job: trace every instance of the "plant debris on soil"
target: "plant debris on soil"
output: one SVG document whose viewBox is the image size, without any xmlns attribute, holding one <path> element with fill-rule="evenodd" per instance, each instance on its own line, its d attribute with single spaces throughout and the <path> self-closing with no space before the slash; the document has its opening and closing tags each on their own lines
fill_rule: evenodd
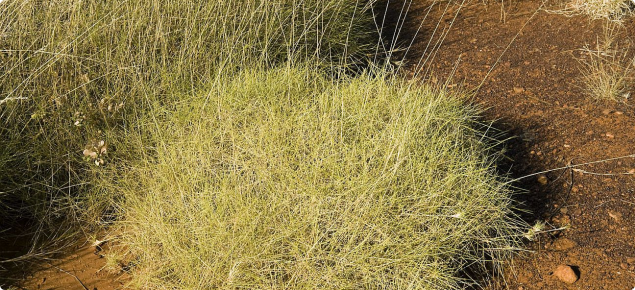
<svg viewBox="0 0 635 290">
<path fill-rule="evenodd" d="M 427 17 L 404 61 L 413 70 L 429 44 L 429 40 L 445 37 L 442 45 L 426 65 L 412 72 L 431 71 L 438 82 L 474 90 L 483 82 L 473 100 L 487 108 L 484 119 L 496 120 L 494 127 L 507 130 L 512 138 L 508 144 L 509 170 L 512 177 L 519 178 L 539 172 L 547 172 L 522 179 L 515 185 L 528 191 L 520 195 L 528 222 L 545 221 L 547 232 L 528 245 L 531 252 L 520 254 L 503 274 L 489 285 L 490 289 L 633 289 L 635 285 L 635 202 L 635 157 L 635 112 L 632 99 L 624 102 L 597 101 L 586 96 L 581 82 L 580 49 L 589 44 L 592 48 L 602 31 L 602 22 L 582 16 L 571 17 L 545 11 L 542 1 L 529 0 L 486 4 L 477 2 L 457 10 L 455 5 L 445 12 L 445 3 L 431 7 L 427 1 L 413 2 L 400 38 L 410 43 L 423 18 Z M 25 289 L 82 289 L 78 279 L 89 289 L 119 289 L 124 278 L 99 274 L 104 263 L 92 249 L 84 247 L 77 250 L 61 263 L 26 278 Z M 628 18 L 624 24 L 623 41 L 635 41 L 635 18 Z M 388 7 L 398 16 L 403 3 L 397 0 Z M 573 168 L 566 167 L 600 160 L 606 161 Z M 568 283 L 559 278 L 562 271 L 566 272 Z M 447 34 L 439 33 L 447 29 Z"/>
</svg>

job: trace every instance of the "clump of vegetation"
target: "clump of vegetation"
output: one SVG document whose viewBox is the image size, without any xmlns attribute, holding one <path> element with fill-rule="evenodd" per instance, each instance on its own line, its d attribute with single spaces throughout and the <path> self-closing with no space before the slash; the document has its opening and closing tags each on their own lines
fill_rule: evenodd
<svg viewBox="0 0 635 290">
<path fill-rule="evenodd" d="M 230 73 L 248 67 L 265 67 L 309 61 L 321 69 L 332 68 L 353 69 L 372 50 L 378 36 L 371 28 L 372 18 L 365 13 L 373 1 L 306 0 L 186 1 L 90 1 L 68 0 L 51 2 L 6 0 L 0 6 L 0 144 L 2 149 L 0 203 L 21 212 L 18 216 L 25 216 L 58 227 L 59 219 L 74 220 L 87 213 L 92 216 L 80 219 L 99 220 L 107 210 L 89 192 L 86 179 L 96 167 L 106 165 L 114 154 L 134 158 L 126 147 L 106 152 L 94 152 L 89 150 L 102 141 L 106 148 L 118 138 L 124 138 L 129 127 L 150 103 L 164 101 L 166 92 L 189 92 L 221 73 Z"/>
<path fill-rule="evenodd" d="M 619 27 L 614 25 L 607 25 L 602 39 L 598 39 L 595 49 L 587 47 L 582 50 L 584 55 L 580 60 L 582 67 L 583 78 L 582 80 L 587 93 L 590 97 L 601 100 L 627 101 L 630 96 L 630 91 L 634 83 L 635 77 L 635 58 L 629 55 L 628 50 L 620 47 L 616 40 Z"/>
<path fill-rule="evenodd" d="M 247 70 L 233 76 L 223 76 L 195 96 L 178 97 L 179 103 L 158 106 L 137 131 L 141 158 L 116 174 L 116 181 L 104 184 L 104 190 L 125 195 L 119 226 L 126 249 L 136 268 L 134 285 L 158 289 L 239 288 L 262 289 L 368 289 L 372 288 L 459 289 L 469 282 L 458 277 L 457 272 L 468 266 L 484 266 L 486 260 L 499 261 L 517 249 L 520 229 L 512 213 L 509 187 L 497 175 L 488 139 L 476 130 L 476 111 L 456 96 L 387 77 L 360 76 L 334 83 L 318 73 L 301 69 L 278 69 L 270 71 Z"/>
<path fill-rule="evenodd" d="M 619 21 L 628 15 L 631 15 L 635 4 L 632 0 L 573 0 L 568 3 L 568 12 L 581 13 L 589 16 L 595 19 L 606 19 L 614 21 Z"/>
</svg>

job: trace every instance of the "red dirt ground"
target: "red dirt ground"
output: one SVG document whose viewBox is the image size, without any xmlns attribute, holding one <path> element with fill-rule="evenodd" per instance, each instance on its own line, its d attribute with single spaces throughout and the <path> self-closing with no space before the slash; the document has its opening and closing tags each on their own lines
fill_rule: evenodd
<svg viewBox="0 0 635 290">
<path fill-rule="evenodd" d="M 60 290 L 64 289 L 93 290 L 110 290 L 123 289 L 128 279 L 127 273 L 106 268 L 106 260 L 103 255 L 102 247 L 107 251 L 107 245 L 98 248 L 87 242 L 66 250 L 69 254 L 59 256 L 51 259 L 39 260 L 35 260 L 37 269 L 24 269 L 11 271 L 11 278 L 4 277 L 6 281 L 15 283 L 12 288 L 0 288 L 5 290 L 14 289 L 43 290 Z"/>
<path fill-rule="evenodd" d="M 563 166 L 635 154 L 635 112 L 632 100 L 624 103 L 592 100 L 584 95 L 579 68 L 580 49 L 587 45 L 593 46 L 602 32 L 602 21 L 592 21 L 582 16 L 568 17 L 539 10 L 541 1 L 524 0 L 484 5 L 480 1 L 457 10 L 455 5 L 450 6 L 450 13 L 443 14 L 446 2 L 431 7 L 423 1 L 413 2 L 401 38 L 407 45 L 413 38 L 414 32 L 426 13 L 431 12 L 406 57 L 406 63 L 412 69 L 422 55 L 435 55 L 425 52 L 429 39 L 438 39 L 440 33 L 432 34 L 436 25 L 450 29 L 437 54 L 421 71 L 432 71 L 439 82 L 445 82 L 456 68 L 449 83 L 471 89 L 477 87 L 500 56 L 499 62 L 476 95 L 474 101 L 488 108 L 484 114 L 485 119 L 497 120 L 494 126 L 508 131 L 513 138 L 508 145 L 508 155 L 512 160 L 509 171 L 514 178 Z M 635 170 L 635 158 L 624 158 L 580 167 L 584 171 L 560 170 L 524 179 L 516 185 L 528 191 L 519 197 L 524 204 L 522 208 L 533 212 L 524 216 L 529 222 L 546 221 L 550 230 L 566 226 L 566 230 L 557 230 L 541 235 L 539 240 L 528 245 L 532 252 L 518 256 L 502 277 L 498 277 L 488 288 L 493 290 L 504 289 L 522 290 L 539 289 L 602 289 L 629 290 L 635 287 L 635 180 L 632 175 L 619 175 Z M 126 277 L 102 270 L 106 261 L 90 246 L 79 247 L 71 254 L 52 263 L 53 267 L 27 275 L 21 289 L 121 289 Z M 551 274 L 561 264 L 574 266 L 580 277 L 574 284 L 564 284 Z M 630 18 L 624 26 L 621 41 L 627 44 L 635 37 L 635 18 Z M 390 3 L 391 17 L 397 16 L 403 0 Z"/>
</svg>

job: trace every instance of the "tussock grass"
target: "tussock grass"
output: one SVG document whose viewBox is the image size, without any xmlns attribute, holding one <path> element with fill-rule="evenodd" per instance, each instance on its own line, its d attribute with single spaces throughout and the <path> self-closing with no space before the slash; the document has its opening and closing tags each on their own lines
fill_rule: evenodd
<svg viewBox="0 0 635 290">
<path fill-rule="evenodd" d="M 622 20 L 625 16 L 632 15 L 635 4 L 634 0 L 572 0 L 567 5 L 566 11 L 570 13 L 578 13 L 586 15 L 594 19 L 605 19 L 618 22 Z"/>
<path fill-rule="evenodd" d="M 163 101 L 166 92 L 191 91 L 220 73 L 228 73 L 247 67 L 268 67 L 282 63 L 293 64 L 307 61 L 322 69 L 339 68 L 350 69 L 364 59 L 368 51 L 375 51 L 371 17 L 365 12 L 373 1 L 305 0 L 179 1 L 142 0 L 138 1 L 92 1 L 64 0 L 60 1 L 6 0 L 0 6 L 0 142 L 3 160 L 0 164 L 1 203 L 58 227 L 57 221 L 49 221 L 53 217 L 72 220 L 87 212 L 94 216 L 86 219 L 99 220 L 105 209 L 86 193 L 87 176 L 91 176 L 95 162 L 108 162 L 114 151 L 109 149 L 98 156 L 81 154 L 84 150 L 101 141 L 111 144 L 113 136 L 125 136 L 128 128 L 150 103 Z M 133 158 L 125 147 L 115 153 Z"/>
<path fill-rule="evenodd" d="M 597 44 L 594 50 L 586 46 L 583 50 L 584 55 L 579 61 L 581 65 L 581 69 L 583 76 L 582 80 L 587 94 L 594 99 L 601 100 L 627 101 L 630 96 L 630 90 L 635 84 L 635 59 L 628 53 L 628 49 L 620 47 L 618 41 L 618 36 L 619 26 L 611 25 L 606 25 L 604 31 L 603 38 L 597 40 Z"/>
<path fill-rule="evenodd" d="M 278 69 L 270 71 L 247 70 L 233 76 L 222 76 L 196 95 L 179 98 L 173 105 L 155 107 L 152 116 L 139 129 L 137 148 L 141 148 L 139 161 L 126 164 L 126 170 L 118 172 L 117 181 L 105 183 L 104 190 L 123 194 L 121 230 L 124 243 L 135 266 L 135 286 L 152 289 L 305 289 L 459 289 L 472 281 L 458 277 L 458 272 L 468 266 L 483 266 L 488 259 L 499 262 L 517 248 L 519 227 L 511 211 L 510 189 L 496 173 L 490 140 L 475 130 L 477 111 L 455 95 L 387 77 L 362 76 L 335 83 L 314 71 L 299 69 Z"/>
</svg>

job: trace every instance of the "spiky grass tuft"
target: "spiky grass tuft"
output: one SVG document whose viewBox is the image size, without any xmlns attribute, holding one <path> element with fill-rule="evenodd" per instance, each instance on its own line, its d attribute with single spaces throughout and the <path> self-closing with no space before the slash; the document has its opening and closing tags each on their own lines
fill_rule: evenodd
<svg viewBox="0 0 635 290">
<path fill-rule="evenodd" d="M 248 70 L 232 76 L 222 76 L 201 93 L 179 99 L 178 104 L 157 106 L 139 129 L 136 147 L 142 148 L 138 161 L 128 164 L 103 188 L 110 194 L 123 194 L 121 229 L 124 245 L 135 265 L 134 286 L 155 289 L 247 288 L 252 289 L 403 289 L 460 289 L 472 281 L 458 277 L 457 273 L 469 265 L 485 267 L 486 260 L 500 262 L 518 248 L 520 227 L 511 210 L 510 188 L 496 175 L 493 156 L 486 138 L 476 131 L 475 110 L 455 95 L 387 77 L 362 76 L 334 83 L 318 73 L 302 69 L 278 69 L 271 71 Z"/>
<path fill-rule="evenodd" d="M 607 24 L 605 27 L 602 39 L 598 39 L 595 49 L 585 47 L 582 51 L 584 55 L 580 60 L 581 68 L 583 75 L 582 80 L 587 93 L 592 98 L 599 100 L 627 101 L 630 96 L 630 91 L 633 87 L 635 78 L 635 58 L 629 55 L 628 49 L 621 48 L 617 42 L 618 36 L 619 26 Z"/>
<path fill-rule="evenodd" d="M 0 204 L 22 212 L 11 215 L 29 217 L 42 223 L 42 228 L 59 226 L 59 220 L 99 221 L 109 210 L 98 202 L 99 196 L 93 196 L 87 183 L 96 166 L 104 166 L 115 156 L 133 158 L 129 148 L 112 146 L 118 136 L 125 136 L 131 124 L 154 102 L 163 102 L 166 92 L 189 92 L 221 73 L 231 73 L 247 67 L 263 67 L 310 62 L 320 70 L 344 68 L 362 63 L 378 36 L 371 31 L 372 18 L 365 12 L 374 1 L 305 0 L 185 1 L 90 1 L 66 0 L 50 2 L 6 0 L 0 6 L 0 157 Z"/>
</svg>

